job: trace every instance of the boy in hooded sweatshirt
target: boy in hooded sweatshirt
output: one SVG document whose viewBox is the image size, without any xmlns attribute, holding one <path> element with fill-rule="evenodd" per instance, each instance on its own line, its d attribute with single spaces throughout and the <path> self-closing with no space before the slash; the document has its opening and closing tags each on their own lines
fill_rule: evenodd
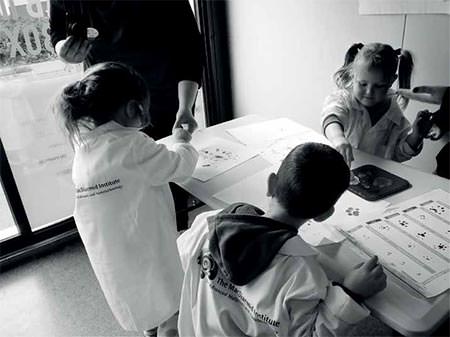
<svg viewBox="0 0 450 337">
<path fill-rule="evenodd" d="M 271 199 L 267 214 L 257 207 L 243 203 L 236 203 L 225 209 L 203 213 L 196 218 L 191 228 L 178 238 L 178 244 L 183 268 L 185 272 L 178 325 L 180 336 L 325 336 L 344 335 L 351 326 L 369 315 L 369 311 L 360 302 L 385 288 L 386 277 L 376 257 L 355 267 L 340 284 L 330 282 L 316 259 L 317 252 L 298 236 L 298 228 L 310 218 L 320 222 L 330 216 L 334 210 L 333 205 L 349 185 L 349 170 L 342 156 L 329 146 L 316 143 L 305 143 L 294 148 L 284 160 L 276 174 L 272 173 L 268 179 L 268 195 Z"/>
</svg>

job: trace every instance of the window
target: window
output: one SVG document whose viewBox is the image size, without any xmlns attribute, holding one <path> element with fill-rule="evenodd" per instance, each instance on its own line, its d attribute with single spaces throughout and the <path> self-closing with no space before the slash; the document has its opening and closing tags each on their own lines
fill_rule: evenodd
<svg viewBox="0 0 450 337">
<path fill-rule="evenodd" d="M 74 199 L 74 190 L 71 180 L 71 164 L 73 153 L 55 120 L 50 107 L 55 95 L 62 86 L 79 78 L 82 71 L 81 65 L 67 65 L 56 58 L 47 29 L 49 25 L 48 14 L 49 0 L 0 0 L 0 254 L 0 263 L 13 255 L 18 250 L 37 245 L 44 241 L 60 240 L 76 234 L 72 215 Z M 195 110 L 196 119 L 201 128 L 212 121 L 205 115 L 204 100 L 209 103 L 207 108 L 211 111 L 231 111 L 225 101 L 218 96 L 225 91 L 216 89 L 227 87 L 215 82 L 214 87 L 209 83 L 213 76 L 206 76 L 197 98 Z M 212 23 L 216 7 L 222 10 L 224 2 L 220 1 L 218 6 L 207 1 L 189 0 L 192 6 L 202 17 L 198 17 L 201 27 L 206 18 Z M 207 69 L 216 57 L 208 56 L 211 48 L 205 48 Z M 204 37 L 208 35 L 211 23 L 200 28 Z M 227 68 L 217 64 L 216 70 L 209 70 L 208 75 Z M 223 114 L 215 112 L 213 122 L 218 122 Z M 214 93 L 214 100 L 207 99 Z"/>
<path fill-rule="evenodd" d="M 32 230 L 37 230 L 71 216 L 73 208 L 73 191 L 70 174 L 72 151 L 63 135 L 59 130 L 51 110 L 51 103 L 54 96 L 63 85 L 78 78 L 81 73 L 81 67 L 68 66 L 56 59 L 47 31 L 48 25 L 48 1 L 30 0 L 0 0 L 0 63 L 0 101 L 2 108 L 0 128 L 0 136 L 10 168 Z"/>
</svg>

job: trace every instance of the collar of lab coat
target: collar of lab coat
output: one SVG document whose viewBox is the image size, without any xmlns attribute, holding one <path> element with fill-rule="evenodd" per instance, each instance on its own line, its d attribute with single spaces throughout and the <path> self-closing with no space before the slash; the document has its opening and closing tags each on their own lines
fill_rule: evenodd
<svg viewBox="0 0 450 337">
<path fill-rule="evenodd" d="M 87 129 L 82 130 L 81 135 L 81 137 L 83 141 L 87 141 L 91 139 L 94 139 L 106 133 L 121 130 L 126 130 L 133 131 L 135 132 L 139 130 L 138 128 L 128 127 L 126 127 L 120 124 L 115 121 L 112 120 L 110 121 L 92 129 Z"/>
<path fill-rule="evenodd" d="M 382 116 L 380 120 L 383 119 L 388 119 L 397 125 L 401 125 L 403 114 L 401 110 L 397 104 L 396 104 L 395 97 L 397 97 L 393 95 L 393 91 L 391 88 L 388 93 L 388 95 L 391 95 L 390 101 L 390 106 L 387 112 Z M 353 97 L 352 97 L 350 101 L 351 103 L 352 109 L 357 110 L 363 113 L 367 114 L 368 118 L 370 118 L 367 109 L 359 102 Z"/>
<path fill-rule="evenodd" d="M 313 256 L 318 255 L 318 252 L 314 249 L 307 243 L 298 235 L 294 237 L 285 242 L 285 243 L 281 248 L 278 253 L 279 254 L 289 256 Z"/>
</svg>

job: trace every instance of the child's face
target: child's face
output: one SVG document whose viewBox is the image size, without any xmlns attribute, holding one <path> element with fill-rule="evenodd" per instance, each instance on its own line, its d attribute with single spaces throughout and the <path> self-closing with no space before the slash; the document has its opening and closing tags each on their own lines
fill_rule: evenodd
<svg viewBox="0 0 450 337">
<path fill-rule="evenodd" d="M 357 99 L 361 104 L 367 107 L 372 107 L 384 101 L 387 97 L 387 91 L 391 86 L 393 81 L 385 76 L 381 70 L 377 69 L 371 68 L 364 62 L 355 62 L 353 69 L 353 74 L 352 91 L 353 97 Z"/>
</svg>

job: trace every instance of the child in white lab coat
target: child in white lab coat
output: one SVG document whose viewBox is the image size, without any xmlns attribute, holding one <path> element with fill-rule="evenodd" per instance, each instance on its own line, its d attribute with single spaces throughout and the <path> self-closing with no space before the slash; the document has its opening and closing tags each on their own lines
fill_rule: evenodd
<svg viewBox="0 0 450 337">
<path fill-rule="evenodd" d="M 412 126 L 403 113 L 408 101 L 403 97 L 394 95 L 394 91 L 390 89 L 398 76 L 400 88 L 409 88 L 413 64 L 411 55 L 408 51 L 400 49 L 394 50 L 390 45 L 380 43 L 354 44 L 347 52 L 344 65 L 335 73 L 335 79 L 338 89 L 326 98 L 322 114 L 322 126 L 326 136 L 337 150 L 343 155 L 349 167 L 353 159 L 353 147 L 381 157 L 401 162 L 408 160 L 420 153 L 425 135 L 423 131 L 424 116 L 422 112 L 418 114 Z"/>
<path fill-rule="evenodd" d="M 185 275 L 184 279 L 178 326 L 181 337 L 207 336 L 345 336 L 351 326 L 369 315 L 368 310 L 360 304 L 362 300 L 382 290 L 386 285 L 386 277 L 375 257 L 353 269 L 340 284 L 330 282 L 316 259 L 317 252 L 298 236 L 298 228 L 311 218 L 321 222 L 334 212 L 333 205 L 349 185 L 349 170 L 343 158 L 337 151 L 326 145 L 315 143 L 306 143 L 293 149 L 283 162 L 277 172 L 270 175 L 268 181 L 268 194 L 271 198 L 269 209 L 266 213 L 254 206 L 243 203 L 234 204 L 223 210 L 207 212 L 198 216 L 190 228 L 180 236 L 177 242 Z"/>
<path fill-rule="evenodd" d="M 171 151 L 138 130 L 150 123 L 148 113 L 150 100 L 145 82 L 139 74 L 124 64 L 109 62 L 96 65 L 88 70 L 81 80 L 66 86 L 58 98 L 56 107 L 75 149 L 72 177 L 76 190 L 74 218 L 91 263 L 112 312 L 123 328 L 132 331 L 144 330 L 146 335 L 154 333 L 156 328 L 178 312 L 183 274 L 176 246 L 176 225 L 174 205 L 168 182 L 184 179 L 192 174 L 198 158 L 197 152 L 189 143 L 192 135 L 181 128 L 174 131 L 175 145 Z"/>
</svg>

